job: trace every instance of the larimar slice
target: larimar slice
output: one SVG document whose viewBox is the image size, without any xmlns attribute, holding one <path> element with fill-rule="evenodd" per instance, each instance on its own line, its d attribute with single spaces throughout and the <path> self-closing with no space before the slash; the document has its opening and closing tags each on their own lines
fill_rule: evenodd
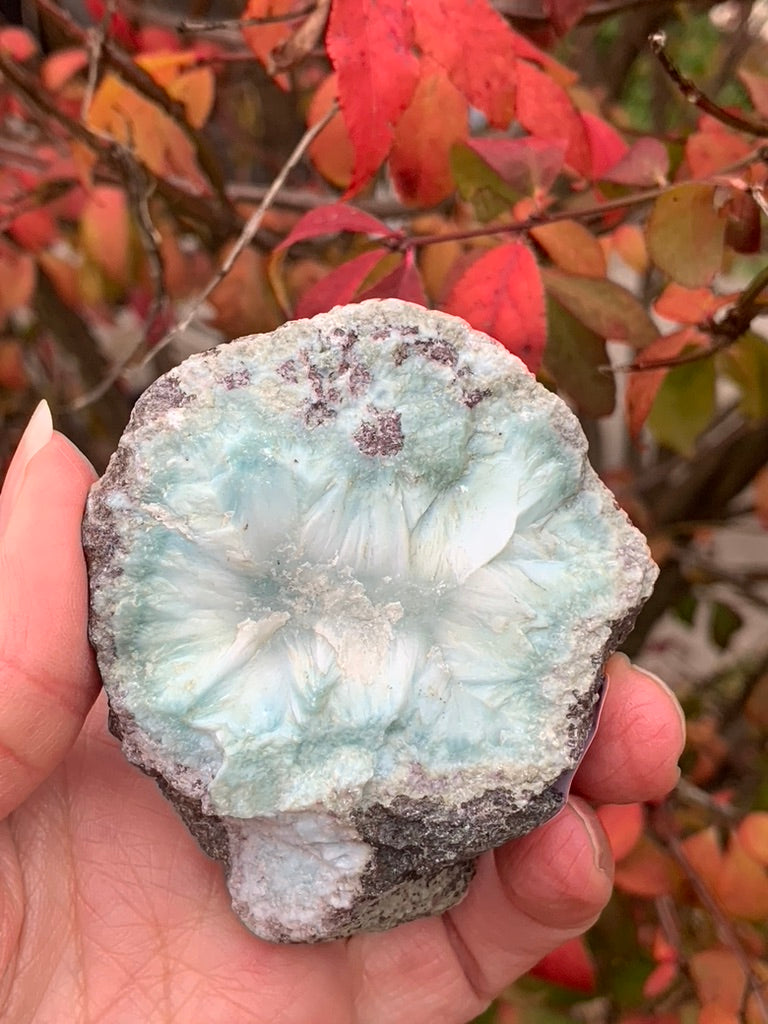
<svg viewBox="0 0 768 1024">
<path fill-rule="evenodd" d="M 110 703 L 111 725 L 129 759 L 156 778 L 205 850 L 224 863 L 235 910 L 254 933 L 279 942 L 337 938 L 441 911 L 462 897 L 478 853 L 530 830 L 557 812 L 593 728 L 606 659 L 628 632 L 656 577 L 646 544 L 588 465 L 584 435 L 571 412 L 500 345 L 455 318 L 395 300 L 372 300 L 226 344 L 190 359 L 160 379 L 142 396 L 105 476 L 91 490 L 83 533 L 91 583 L 91 633 Z"/>
</svg>

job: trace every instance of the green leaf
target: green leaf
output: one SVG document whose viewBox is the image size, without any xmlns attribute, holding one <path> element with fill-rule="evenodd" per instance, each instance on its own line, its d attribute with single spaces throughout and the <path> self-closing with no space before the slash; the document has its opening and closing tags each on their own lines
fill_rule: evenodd
<svg viewBox="0 0 768 1024">
<path fill-rule="evenodd" d="M 733 634 L 739 630 L 743 624 L 743 618 L 731 607 L 720 602 L 714 602 L 711 609 L 709 628 L 710 637 L 714 644 L 722 650 L 728 647 Z"/>
<path fill-rule="evenodd" d="M 715 405 L 715 369 L 713 360 L 709 358 L 670 369 L 660 387 L 646 423 L 657 443 L 688 457 L 693 454 L 696 440 L 711 420 Z"/>
<path fill-rule="evenodd" d="M 697 599 L 690 593 L 684 596 L 677 604 L 674 608 L 674 613 L 679 620 L 688 625 L 692 625 L 698 604 Z"/>
<path fill-rule="evenodd" d="M 741 390 L 741 410 L 747 418 L 758 420 L 768 417 L 768 342 L 753 332 L 747 332 L 721 355 L 725 371 Z"/>
<path fill-rule="evenodd" d="M 522 193 L 510 187 L 486 161 L 468 145 L 461 143 L 452 146 L 450 157 L 451 171 L 459 192 L 463 199 L 472 203 L 477 217 L 482 222 L 488 222 L 506 211 L 521 197 Z"/>
<path fill-rule="evenodd" d="M 541 272 L 547 292 L 585 326 L 603 339 L 625 340 L 637 348 L 643 348 L 658 337 L 658 332 L 642 304 L 626 289 L 611 281 L 592 277 L 571 274 L 552 268 L 542 268 Z"/>
<path fill-rule="evenodd" d="M 727 222 L 715 206 L 716 186 L 702 183 L 687 183 L 674 188 L 660 196 L 654 204 L 646 229 L 648 250 L 651 260 L 675 281 L 689 288 L 695 288 L 709 284 L 721 268 Z"/>
<path fill-rule="evenodd" d="M 544 365 L 561 389 L 574 400 L 580 412 L 589 417 L 597 418 L 608 415 L 614 410 L 616 395 L 615 380 L 613 374 L 602 369 L 609 363 L 604 339 L 576 318 L 550 295 L 547 301 L 548 336 L 544 356 Z"/>
<path fill-rule="evenodd" d="M 479 1016 L 473 1019 L 473 1021 L 469 1024 L 495 1024 L 496 1018 L 496 1010 L 497 1004 L 494 1002 L 486 1011 Z"/>
</svg>

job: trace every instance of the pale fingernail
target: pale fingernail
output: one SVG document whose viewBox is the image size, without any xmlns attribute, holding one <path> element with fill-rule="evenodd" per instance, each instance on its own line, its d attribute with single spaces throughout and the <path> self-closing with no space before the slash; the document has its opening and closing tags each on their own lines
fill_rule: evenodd
<svg viewBox="0 0 768 1024">
<path fill-rule="evenodd" d="M 37 406 L 24 431 L 10 465 L 0 495 L 0 528 L 3 527 L 20 491 L 27 466 L 36 453 L 48 444 L 53 435 L 53 424 L 50 408 L 44 398 Z"/>
<path fill-rule="evenodd" d="M 680 720 L 682 736 L 684 741 L 687 733 L 687 726 L 685 714 L 676 695 L 669 685 L 662 679 L 654 673 L 643 667 L 632 663 L 632 668 L 653 681 L 669 698 L 677 713 Z"/>
<path fill-rule="evenodd" d="M 578 797 L 570 796 L 568 802 L 568 806 L 580 819 L 592 847 L 595 868 L 612 878 L 614 862 L 607 839 L 594 813 L 586 802 L 581 801 Z"/>
</svg>

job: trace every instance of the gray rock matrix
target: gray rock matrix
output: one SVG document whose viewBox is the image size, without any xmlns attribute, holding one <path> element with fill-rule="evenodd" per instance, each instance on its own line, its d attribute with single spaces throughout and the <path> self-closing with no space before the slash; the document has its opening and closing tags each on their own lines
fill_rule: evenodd
<svg viewBox="0 0 768 1024">
<path fill-rule="evenodd" d="M 204 851 L 222 863 L 235 911 L 249 930 L 273 942 L 302 942 L 334 939 L 442 912 L 464 896 L 478 854 L 528 832 L 558 812 L 594 728 L 607 658 L 627 635 L 657 576 L 646 545 L 589 466 L 582 431 L 571 412 L 500 345 L 458 319 L 397 300 L 371 300 L 226 344 L 192 357 L 156 381 L 141 397 L 107 470 L 88 498 L 83 534 L 91 591 L 90 634 L 110 703 L 109 725 L 128 759 L 155 779 Z"/>
</svg>

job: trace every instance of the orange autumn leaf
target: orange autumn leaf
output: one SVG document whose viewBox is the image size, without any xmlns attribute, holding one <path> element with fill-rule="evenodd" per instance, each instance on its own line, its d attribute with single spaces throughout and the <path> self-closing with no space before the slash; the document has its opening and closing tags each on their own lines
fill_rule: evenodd
<svg viewBox="0 0 768 1024">
<path fill-rule="evenodd" d="M 596 986 L 596 968 L 594 960 L 583 937 L 577 937 L 564 943 L 537 963 L 530 971 L 531 976 L 563 986 L 573 990 L 587 994 L 594 993 Z"/>
<path fill-rule="evenodd" d="M 93 188 L 88 197 L 80 218 L 80 238 L 83 249 L 91 261 L 102 270 L 115 283 L 125 286 L 128 282 L 130 267 L 130 220 L 125 192 L 116 186 L 99 185 Z"/>
<path fill-rule="evenodd" d="M 547 253 L 554 263 L 564 271 L 588 277 L 603 278 L 606 274 L 606 264 L 604 254 L 599 242 L 587 228 L 573 220 L 563 220 L 558 222 L 538 226 L 531 229 L 530 234 Z"/>
<path fill-rule="evenodd" d="M 611 804 L 601 805 L 597 810 L 597 815 L 609 841 L 614 860 L 619 861 L 628 855 L 638 841 L 642 833 L 645 817 L 645 813 L 642 804 L 636 803 L 627 805 Z"/>
<path fill-rule="evenodd" d="M 135 60 L 172 98 L 183 105 L 188 123 L 196 128 L 202 127 L 207 120 L 213 106 L 215 94 L 215 81 L 212 70 L 206 67 L 196 67 L 197 55 L 191 51 L 166 51 L 142 55 Z"/>
<path fill-rule="evenodd" d="M 612 247 L 620 258 L 632 269 L 639 273 L 643 273 L 647 270 L 649 261 L 644 232 L 640 226 L 632 224 L 618 226 L 612 234 Z"/>
<path fill-rule="evenodd" d="M 264 66 L 269 74 L 274 74 L 272 52 L 291 37 L 301 22 L 301 18 L 279 22 L 248 25 L 247 20 L 286 15 L 307 6 L 304 0 L 249 0 L 241 14 L 241 19 L 244 23 L 240 28 L 246 44 Z M 282 88 L 287 89 L 290 81 L 286 74 L 276 74 L 274 79 Z"/>
<path fill-rule="evenodd" d="M 715 1004 L 721 1009 L 732 1013 L 738 1013 L 741 1009 L 746 981 L 745 973 L 736 955 L 729 950 L 721 949 L 708 949 L 692 954 L 688 961 L 688 967 L 702 1005 Z"/>
<path fill-rule="evenodd" d="M 0 339 L 0 390 L 24 392 L 29 385 L 29 381 L 24 363 L 23 349 L 20 343 L 14 339 Z"/>
<path fill-rule="evenodd" d="M 205 191 L 206 183 L 198 168 L 192 144 L 183 130 L 172 118 L 155 104 L 124 83 L 118 76 L 108 72 L 102 80 L 94 95 L 88 114 L 88 125 L 92 130 L 106 134 L 133 151 L 138 159 L 157 175 L 184 179 L 187 186 L 198 191 Z"/>
<path fill-rule="evenodd" d="M 708 287 L 687 288 L 675 282 L 670 282 L 654 304 L 655 312 L 665 319 L 683 324 L 696 324 L 710 317 L 718 310 L 734 302 L 739 294 L 715 295 Z"/>
<path fill-rule="evenodd" d="M 709 337 L 691 325 L 650 343 L 637 357 L 634 364 L 639 368 L 629 374 L 626 391 L 626 416 L 630 434 L 634 439 L 638 438 L 651 410 L 655 398 L 668 371 L 665 367 L 650 369 L 642 369 L 642 367 L 675 359 L 688 347 L 697 348 L 709 346 L 710 341 Z"/>
<path fill-rule="evenodd" d="M 451 170 L 450 155 L 452 146 L 467 139 L 468 130 L 468 108 L 466 100 L 452 83 L 443 69 L 433 61 L 425 57 L 421 63 L 421 75 L 410 103 L 397 123 L 390 155 L 390 170 L 398 192 L 405 203 L 430 206 L 439 203 L 454 191 L 455 186 Z"/>
<path fill-rule="evenodd" d="M 723 852 L 718 839 L 717 833 L 714 827 L 710 827 L 686 837 L 682 842 L 681 846 L 684 854 L 693 869 L 696 873 L 711 890 L 714 886 L 721 871 L 723 859 Z"/>
<path fill-rule="evenodd" d="M 729 844 L 723 859 L 721 870 L 715 882 L 714 893 L 722 907 L 731 915 L 751 921 L 759 921 L 768 917 L 768 875 L 761 864 L 748 854 L 738 836 L 734 832 L 730 837 Z"/>
<path fill-rule="evenodd" d="M 321 175 L 337 188 L 347 190 L 351 181 L 354 168 L 355 153 L 342 114 L 337 113 L 310 146 L 309 151 L 310 158 Z M 323 80 L 314 93 L 307 114 L 307 123 L 310 128 L 320 121 L 327 113 L 337 98 L 338 86 L 337 75 L 333 72 Z"/>
<path fill-rule="evenodd" d="M 665 992 L 677 978 L 680 972 L 680 968 L 678 962 L 667 961 L 660 964 L 652 970 L 646 979 L 643 985 L 643 994 L 646 999 L 652 999 L 656 998 Z"/>
<path fill-rule="evenodd" d="M 764 866 L 768 865 L 768 812 L 752 812 L 745 817 L 738 826 L 736 833 L 745 851 L 753 858 Z"/>
<path fill-rule="evenodd" d="M 642 835 L 628 855 L 616 866 L 615 875 L 616 887 L 632 895 L 647 897 L 654 897 L 672 893 L 678 886 L 680 879 L 679 871 L 669 855 L 649 837 Z"/>
</svg>

